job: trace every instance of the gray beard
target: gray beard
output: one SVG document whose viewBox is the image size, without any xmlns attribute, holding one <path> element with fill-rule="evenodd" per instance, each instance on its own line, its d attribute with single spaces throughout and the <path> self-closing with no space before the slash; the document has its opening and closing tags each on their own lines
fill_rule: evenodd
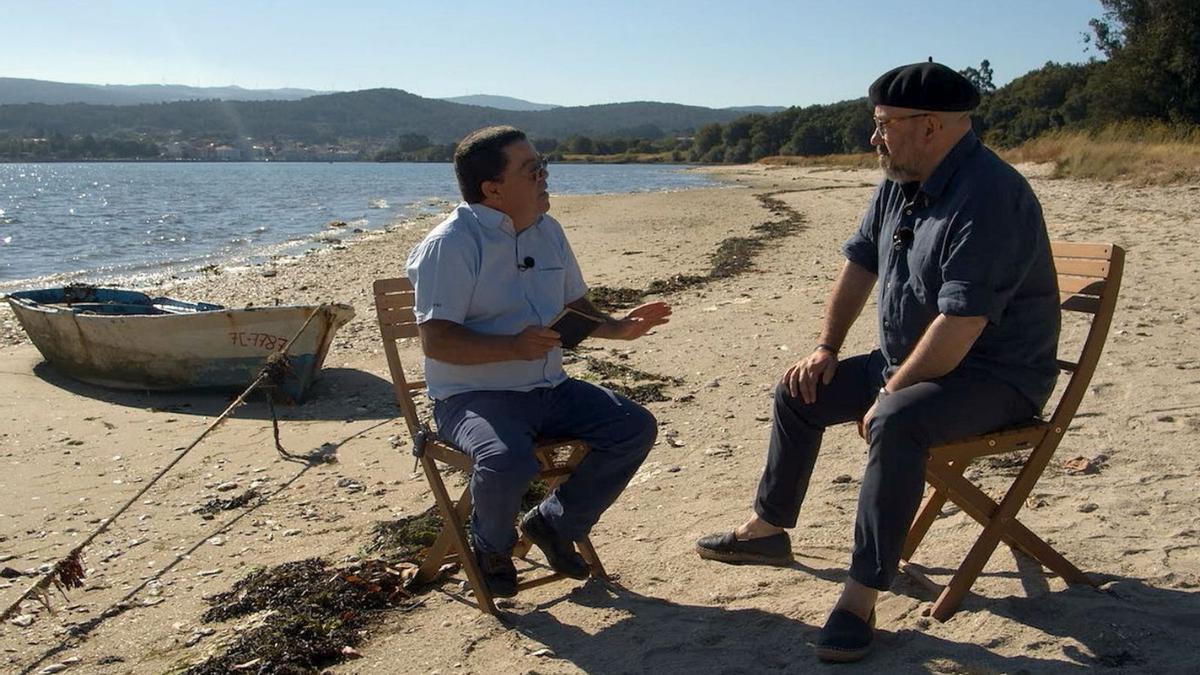
<svg viewBox="0 0 1200 675">
<path fill-rule="evenodd" d="M 897 164 L 893 160 L 890 154 L 879 152 L 878 157 L 879 165 L 884 172 L 886 177 L 891 180 L 898 183 L 905 183 L 919 180 L 919 174 L 909 167 Z"/>
</svg>

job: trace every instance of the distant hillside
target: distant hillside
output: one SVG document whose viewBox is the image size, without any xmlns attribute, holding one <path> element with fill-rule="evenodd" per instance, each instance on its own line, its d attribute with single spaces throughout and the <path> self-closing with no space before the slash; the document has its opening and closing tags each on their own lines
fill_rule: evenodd
<svg viewBox="0 0 1200 675">
<path fill-rule="evenodd" d="M 467 105 L 496 108 L 497 109 L 515 111 L 538 111 L 554 109 L 561 106 L 550 104 L 537 103 L 511 97 L 481 94 L 442 98 L 441 100 Z"/>
<path fill-rule="evenodd" d="M 210 136 L 285 138 L 310 143 L 368 139 L 391 140 L 403 134 L 417 134 L 439 143 L 454 142 L 473 129 L 492 124 L 513 124 L 538 137 L 560 138 L 574 134 L 597 137 L 614 136 L 650 138 L 693 130 L 704 124 L 729 121 L 741 115 L 736 111 L 651 102 L 637 102 L 578 107 L 562 107 L 544 111 L 510 111 L 424 98 L 401 90 L 375 89 L 314 96 L 295 101 L 191 101 L 126 106 L 75 104 L 53 105 L 40 104 L 0 105 L 0 133 L 27 135 L 36 132 L 69 135 L 86 134 L 105 135 L 136 133 L 163 138 Z"/>
<path fill-rule="evenodd" d="M 33 103 L 52 104 L 80 103 L 98 105 L 131 105 L 179 101 L 212 99 L 248 101 L 275 100 L 296 100 L 328 92 L 293 88 L 271 89 L 245 89 L 237 86 L 217 87 L 197 87 L 182 85 L 107 85 L 64 83 L 31 79 L 0 77 L 0 105 Z"/>
<path fill-rule="evenodd" d="M 769 114 L 783 111 L 788 108 L 785 106 L 734 106 L 721 109 L 731 111 L 747 114 Z"/>
</svg>

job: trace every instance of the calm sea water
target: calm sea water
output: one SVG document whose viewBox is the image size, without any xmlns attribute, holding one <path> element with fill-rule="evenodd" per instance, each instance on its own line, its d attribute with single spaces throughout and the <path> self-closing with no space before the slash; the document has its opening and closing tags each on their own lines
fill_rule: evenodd
<svg viewBox="0 0 1200 675">
<path fill-rule="evenodd" d="M 86 164 L 0 164 L 0 286 L 9 290 L 37 277 L 68 273 L 73 278 L 95 281 L 170 271 L 194 270 L 208 264 L 236 264 L 270 254 L 300 252 L 325 236 L 346 236 L 349 232 L 328 229 L 329 221 L 341 220 L 351 229 L 376 230 L 408 217 L 447 210 L 459 197 L 450 164 L 298 163 L 90 163 Z M 672 190 L 712 185 L 710 178 L 670 165 L 558 165 L 551 165 L 551 194 L 588 194 Z"/>
</svg>

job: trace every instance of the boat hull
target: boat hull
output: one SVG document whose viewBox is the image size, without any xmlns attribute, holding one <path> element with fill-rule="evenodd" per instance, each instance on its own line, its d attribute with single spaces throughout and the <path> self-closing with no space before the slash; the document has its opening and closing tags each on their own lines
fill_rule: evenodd
<svg viewBox="0 0 1200 675">
<path fill-rule="evenodd" d="M 58 304 L 36 301 L 29 297 L 51 298 L 43 291 L 10 294 L 8 301 L 30 339 L 51 366 L 74 379 L 106 387 L 141 390 L 180 390 L 206 388 L 242 390 L 259 374 L 269 356 L 288 347 L 287 370 L 278 388 L 293 400 L 301 401 L 320 371 L 336 331 L 353 317 L 355 311 L 345 304 L 228 309 L 202 303 L 184 303 L 164 298 L 148 299 L 147 314 L 135 314 L 142 294 L 133 294 L 139 302 L 125 305 L 112 300 Z M 313 312 L 317 314 L 298 337 L 297 332 Z"/>
</svg>

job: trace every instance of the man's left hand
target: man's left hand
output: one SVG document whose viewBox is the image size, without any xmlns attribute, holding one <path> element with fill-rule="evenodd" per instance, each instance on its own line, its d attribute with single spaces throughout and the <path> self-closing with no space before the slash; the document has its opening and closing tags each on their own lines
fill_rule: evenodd
<svg viewBox="0 0 1200 675">
<path fill-rule="evenodd" d="M 633 340 L 642 336 L 652 329 L 668 322 L 671 314 L 671 307 L 663 302 L 653 302 L 638 306 L 630 311 L 622 318 L 603 327 L 603 336 L 615 339 Z M 602 330 L 597 330 L 596 334 L 600 334 Z"/>
<path fill-rule="evenodd" d="M 878 406 L 878 401 L 877 401 L 871 405 L 871 406 L 860 421 L 858 423 L 858 431 L 861 437 L 869 444 L 870 442 L 870 424 L 874 417 Z"/>
</svg>

